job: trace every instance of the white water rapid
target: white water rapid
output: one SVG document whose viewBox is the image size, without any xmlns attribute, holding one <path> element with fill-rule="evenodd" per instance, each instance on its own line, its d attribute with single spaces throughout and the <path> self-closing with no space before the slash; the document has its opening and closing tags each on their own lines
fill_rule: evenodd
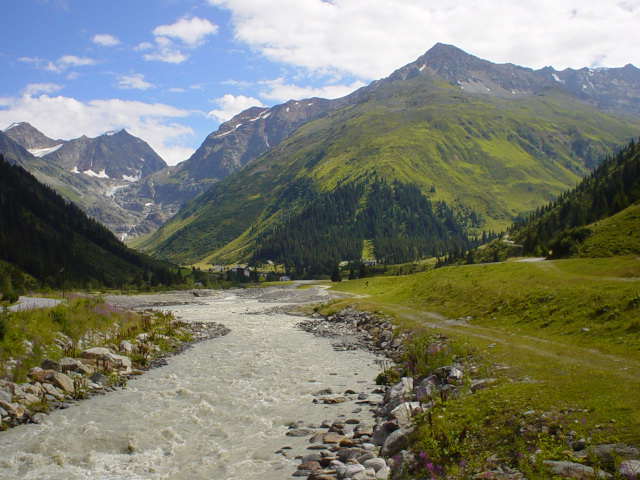
<svg viewBox="0 0 640 480">
<path fill-rule="evenodd" d="M 227 292 L 203 299 L 191 297 L 196 303 L 159 308 L 171 311 L 183 321 L 216 321 L 232 329 L 227 336 L 202 342 L 180 355 L 170 358 L 168 365 L 151 371 L 131 381 L 126 388 L 82 402 L 67 409 L 53 412 L 42 425 L 25 425 L 0 433 L 0 479 L 74 480 L 79 479 L 201 479 L 214 480 L 249 479 L 276 480 L 290 478 L 299 463 L 292 456 L 307 453 L 308 438 L 286 437 L 287 423 L 302 420 L 319 424 L 326 419 L 336 419 L 341 415 L 371 420 L 370 407 L 364 405 L 360 414 L 351 413 L 359 406 L 352 402 L 333 405 L 313 404 L 314 392 L 329 387 L 339 394 L 350 388 L 358 392 L 370 392 L 379 369 L 372 354 L 360 351 L 335 352 L 327 339 L 318 338 L 295 328 L 301 318 L 269 311 L 275 306 L 287 302 L 287 295 L 312 297 L 325 293 L 314 288 L 307 291 L 254 289 L 250 292 Z M 188 294 L 162 295 L 166 302 L 187 298 Z M 291 447 L 286 456 L 275 452 L 286 446 Z"/>
</svg>

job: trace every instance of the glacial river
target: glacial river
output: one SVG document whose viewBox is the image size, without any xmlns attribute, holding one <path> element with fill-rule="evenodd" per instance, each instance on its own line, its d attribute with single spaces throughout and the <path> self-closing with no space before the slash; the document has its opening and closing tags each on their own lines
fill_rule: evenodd
<svg viewBox="0 0 640 480">
<path fill-rule="evenodd" d="M 286 437 L 287 424 L 301 420 L 318 423 L 344 415 L 372 422 L 369 407 L 365 405 L 360 413 L 352 413 L 359 407 L 353 401 L 331 406 L 313 402 L 315 391 L 330 387 L 338 394 L 348 389 L 369 393 L 374 387 L 372 380 L 379 371 L 373 355 L 361 351 L 335 352 L 327 339 L 318 338 L 295 328 L 302 318 L 273 312 L 274 307 L 325 295 L 323 291 L 314 288 L 305 291 L 262 289 L 216 293 L 211 297 L 197 299 L 188 293 L 151 297 L 166 302 L 194 300 L 198 303 L 159 307 L 185 321 L 216 321 L 232 329 L 228 336 L 202 342 L 180 355 L 171 358 L 168 365 L 151 371 L 129 382 L 126 388 L 82 402 L 70 408 L 53 412 L 42 425 L 25 425 L 0 433 L 0 479 L 92 479 L 198 479 L 215 480 L 248 479 L 277 480 L 290 478 L 299 463 L 293 457 L 307 452 L 308 438 Z M 285 454 L 275 453 L 285 447 Z M 148 302 L 150 297 L 137 297 Z"/>
</svg>

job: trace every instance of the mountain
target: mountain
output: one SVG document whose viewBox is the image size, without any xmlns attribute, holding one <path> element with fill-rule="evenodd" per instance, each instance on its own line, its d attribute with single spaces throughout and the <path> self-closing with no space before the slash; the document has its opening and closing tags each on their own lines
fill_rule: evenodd
<svg viewBox="0 0 640 480">
<path fill-rule="evenodd" d="M 536 74 L 550 80 L 553 80 L 571 92 L 578 98 L 596 108 L 614 114 L 640 118 L 640 69 L 629 64 L 621 68 L 601 68 L 597 69 L 583 68 L 578 70 L 568 69 L 557 71 L 551 67 L 546 67 L 535 72 Z"/>
<path fill-rule="evenodd" d="M 129 249 L 115 238 L 108 229 L 96 221 L 87 217 L 78 207 L 64 199 L 50 188 L 43 185 L 19 165 L 11 165 L 0 156 L 0 261 L 9 263 L 35 278 L 44 285 L 59 286 L 64 274 L 65 285 L 75 287 L 120 286 L 136 282 L 142 279 L 168 284 L 176 280 L 169 270 L 169 265 Z"/>
<path fill-rule="evenodd" d="M 153 192 L 144 188 L 146 184 L 139 187 L 138 183 L 156 172 L 170 170 L 164 162 L 147 143 L 123 130 L 107 133 L 95 138 L 82 137 L 68 141 L 50 139 L 27 122 L 13 124 L 0 133 L 0 151 L 10 163 L 16 162 L 31 172 L 42 182 L 50 186 L 67 198 L 82 207 L 87 213 L 107 226 L 122 239 L 154 231 L 178 210 L 179 205 L 156 203 L 153 198 Z M 135 195 L 126 194 L 130 189 Z"/>
<path fill-rule="evenodd" d="M 385 247 L 403 238 L 418 242 L 419 231 L 393 221 L 394 212 L 403 211 L 406 218 L 420 218 L 420 209 L 407 207 L 428 200 L 431 206 L 442 205 L 441 211 L 452 210 L 457 223 L 451 231 L 463 225 L 470 236 L 505 228 L 518 215 L 532 209 L 574 185 L 603 157 L 640 132 L 640 120 L 614 117 L 588 106 L 556 81 L 539 77 L 534 71 L 511 65 L 495 65 L 471 56 L 454 47 L 438 45 L 417 60 L 345 98 L 343 105 L 305 124 L 267 152 L 189 203 L 141 247 L 160 257 L 183 263 L 229 263 L 245 260 L 264 261 L 255 255 L 266 242 L 272 246 L 270 255 L 285 259 L 298 248 L 288 238 L 296 238 L 298 243 L 318 241 L 317 249 L 328 252 L 329 239 L 347 235 L 379 259 L 390 258 Z M 341 200 L 327 197 L 345 187 L 361 192 L 354 209 L 342 202 L 344 215 L 326 223 L 323 231 L 299 237 L 307 229 L 305 220 L 320 201 L 339 209 Z M 376 203 L 371 193 L 380 181 L 389 187 L 385 195 L 390 203 L 384 208 L 375 208 L 383 217 L 367 220 L 367 228 L 361 228 L 361 213 Z M 408 204 L 402 199 L 404 188 L 416 188 L 424 198 L 412 194 Z M 409 248 L 402 260 L 407 261 L 420 257 L 417 248 Z M 333 253 L 335 262 L 348 258 L 347 250 Z M 460 244 L 444 234 L 438 242 Z M 443 214 L 438 221 L 448 223 Z"/>
<path fill-rule="evenodd" d="M 589 176 L 584 178 L 575 188 L 562 193 L 557 199 L 520 218 L 510 229 L 511 239 L 523 245 L 524 254 L 545 254 L 548 248 L 554 258 L 575 255 L 596 257 L 632 253 L 639 248 L 636 234 L 638 226 L 637 205 L 622 214 L 627 208 L 640 200 L 640 145 L 632 140 L 627 146 L 615 154 L 606 158 Z M 607 221 L 600 225 L 590 225 L 608 219 L 616 215 L 616 221 Z M 632 242 L 622 240 L 626 237 L 636 237 Z M 595 230 L 598 234 L 595 239 L 591 237 Z"/>
<path fill-rule="evenodd" d="M 121 166 L 116 165 L 122 156 L 105 157 L 104 152 L 110 150 L 102 146 L 111 144 L 111 151 L 130 151 L 129 158 L 137 158 L 139 172 L 144 172 L 146 162 L 142 162 L 142 156 L 132 157 L 151 148 L 145 143 L 139 147 L 141 141 L 125 132 L 100 140 L 100 136 L 95 143 L 99 148 L 93 149 L 94 167 L 96 171 L 88 169 L 83 172 L 66 164 L 58 156 L 53 162 L 51 156 L 68 145 L 62 153 L 78 145 L 85 144 L 81 139 L 77 142 L 52 141 L 61 146 L 56 151 L 43 154 L 46 137 L 29 124 L 23 123 L 0 132 L 0 151 L 9 163 L 16 163 L 32 173 L 39 181 L 53 188 L 66 198 L 79 206 L 86 212 L 109 228 L 121 238 L 125 238 L 133 232 L 133 236 L 154 231 L 178 210 L 179 205 L 156 205 L 150 197 L 144 195 L 145 191 L 137 188 L 138 181 L 135 177 L 122 179 L 119 175 L 125 176 L 129 173 L 136 173 L 128 169 L 135 163 L 123 161 Z M 123 192 L 134 188 L 139 194 L 134 198 L 126 198 Z M 31 152 L 10 137 L 16 138 L 28 146 L 32 147 Z M 119 149 L 113 145 L 113 141 L 122 139 Z M 153 154 L 148 163 L 156 164 Z"/>
<path fill-rule="evenodd" d="M 10 125 L 4 132 L 7 136 L 26 149 L 35 156 L 43 158 L 73 173 L 82 173 L 93 177 L 127 181 L 132 182 L 167 167 L 166 163 L 147 143 L 123 130 L 109 132 L 94 138 L 89 138 L 85 136 L 67 141 L 50 139 L 26 122 L 22 122 Z"/>
</svg>

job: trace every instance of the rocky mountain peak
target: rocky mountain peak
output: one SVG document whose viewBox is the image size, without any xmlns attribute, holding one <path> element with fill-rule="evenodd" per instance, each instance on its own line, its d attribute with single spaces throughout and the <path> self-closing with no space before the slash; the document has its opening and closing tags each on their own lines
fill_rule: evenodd
<svg viewBox="0 0 640 480">
<path fill-rule="evenodd" d="M 63 142 L 60 140 L 55 140 L 48 137 L 42 133 L 30 124 L 26 122 L 18 122 L 11 125 L 3 131 L 7 136 L 27 150 L 34 150 L 51 148 Z"/>
</svg>

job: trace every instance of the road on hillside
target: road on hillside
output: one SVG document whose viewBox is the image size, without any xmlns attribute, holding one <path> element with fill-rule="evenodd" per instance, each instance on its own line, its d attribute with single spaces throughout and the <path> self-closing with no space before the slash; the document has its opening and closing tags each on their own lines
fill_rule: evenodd
<svg viewBox="0 0 640 480">
<path fill-rule="evenodd" d="M 9 311 L 15 311 L 28 310 L 40 308 L 46 308 L 55 306 L 62 302 L 62 300 L 56 299 L 45 298 L 37 297 L 32 297 L 20 296 L 17 303 L 8 308 Z"/>
</svg>

